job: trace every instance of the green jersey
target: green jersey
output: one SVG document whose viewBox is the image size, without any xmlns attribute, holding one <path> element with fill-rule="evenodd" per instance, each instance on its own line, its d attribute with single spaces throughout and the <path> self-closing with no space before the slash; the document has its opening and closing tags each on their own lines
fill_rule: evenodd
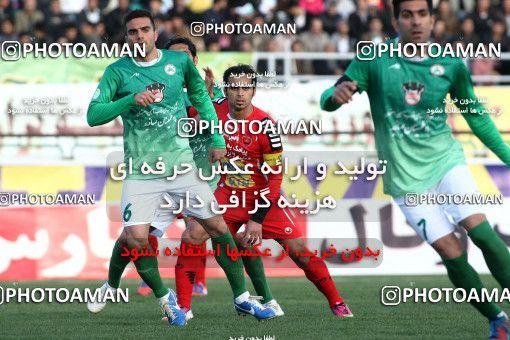
<svg viewBox="0 0 510 340">
<path fill-rule="evenodd" d="M 208 150 L 211 146 L 212 143 L 211 136 L 206 134 L 198 134 L 190 139 L 189 143 L 193 153 L 194 162 L 198 168 L 202 169 L 203 174 L 208 177 L 212 174 L 212 166 L 214 165 L 209 163 L 209 155 Z M 218 86 L 214 85 L 213 88 L 213 100 L 223 97 L 222 91 Z M 216 189 L 220 176 L 218 173 L 212 180 L 208 182 L 209 185 L 213 191 Z M 192 106 L 187 95 L 187 91 L 185 91 L 184 94 L 186 105 L 187 108 Z"/>
<path fill-rule="evenodd" d="M 180 119 L 187 118 L 185 103 L 181 89 L 186 86 L 191 103 L 196 107 L 202 118 L 217 123 L 217 117 L 204 83 L 193 63 L 185 53 L 158 49 L 158 59 L 148 65 L 142 65 L 131 58 L 122 58 L 107 67 L 90 104 L 87 117 L 90 126 L 94 126 L 106 123 L 121 115 L 124 127 L 124 150 L 125 162 L 132 158 L 132 174 L 127 177 L 141 179 L 171 176 L 175 165 L 178 169 L 183 163 L 193 164 L 193 155 L 188 138 L 181 137 L 178 132 L 178 123 Z M 147 90 L 155 94 L 156 100 L 146 107 L 137 105 L 133 95 Z M 165 172 L 147 176 L 141 172 L 144 161 L 154 170 L 158 157 L 162 157 L 165 168 Z M 211 136 L 211 146 L 217 148 L 225 148 L 224 137 L 217 133 Z"/>
<path fill-rule="evenodd" d="M 447 114 L 444 114 L 446 105 L 444 100 L 449 92 L 452 99 L 464 100 L 459 108 L 468 110 L 463 115 L 476 135 L 510 167 L 510 148 L 505 144 L 490 118 L 475 96 L 468 69 L 460 58 L 426 58 L 419 60 L 405 58 L 391 57 L 389 53 L 369 61 L 353 60 L 344 74 L 352 80 L 357 81 L 359 93 L 366 91 L 369 98 L 375 131 L 375 140 L 379 159 L 388 161 L 384 178 L 384 192 L 395 197 L 402 196 L 409 192 L 423 192 L 437 184 L 446 173 L 456 165 L 465 163 L 464 153 L 460 144 L 453 136 L 451 129 L 447 123 Z M 334 86 L 323 93 L 320 104 L 324 110 L 331 111 L 341 106 L 330 101 Z M 388 40 L 389 45 L 397 42 Z"/>
</svg>

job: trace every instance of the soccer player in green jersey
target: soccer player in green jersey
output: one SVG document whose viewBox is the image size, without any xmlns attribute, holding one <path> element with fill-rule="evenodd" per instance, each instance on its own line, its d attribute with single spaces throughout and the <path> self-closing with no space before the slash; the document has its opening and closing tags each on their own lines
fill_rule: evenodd
<svg viewBox="0 0 510 340">
<path fill-rule="evenodd" d="M 195 295 L 207 295 L 207 290 L 205 282 L 205 270 L 206 256 L 195 256 L 197 267 L 196 273 L 190 276 L 188 271 L 178 262 L 175 269 L 177 292 L 188 289 Z M 190 146 L 192 150 L 196 167 L 202 169 L 203 174 L 207 177 L 211 176 L 213 164 L 209 163 L 208 156 L 208 150 L 212 142 L 210 134 L 198 134 L 189 139 Z M 183 37 L 175 37 L 166 43 L 165 48 L 172 51 L 180 51 L 185 52 L 192 61 L 195 66 L 199 63 L 195 44 L 189 38 Z M 200 251 L 205 251 L 205 244 L 196 245 L 191 243 L 193 238 L 190 234 L 193 230 L 197 230 L 197 227 L 192 227 L 199 223 L 192 217 L 184 217 L 186 229 L 183 233 L 181 247 L 197 249 L 198 247 Z M 220 88 L 214 84 L 214 75 L 211 69 L 207 67 L 203 69 L 205 73 L 205 83 L 211 100 L 223 97 L 223 94 Z M 150 238 L 153 244 L 157 247 L 157 237 L 162 237 L 172 221 L 155 223 L 151 227 L 151 234 Z M 149 295 L 153 292 L 143 280 L 138 287 L 138 293 L 141 295 Z M 207 183 L 213 192 L 215 190 L 219 179 L 219 174 Z M 187 94 L 187 89 L 183 87 L 183 92 L 186 109 L 189 110 L 192 106 Z M 186 315 L 187 321 L 194 316 L 190 309 L 182 309 Z M 182 306 L 181 301 L 182 296 L 178 296 L 180 306 Z"/>
<path fill-rule="evenodd" d="M 463 103 L 458 107 L 464 111 L 463 116 L 476 136 L 510 168 L 510 148 L 504 142 L 494 123 L 476 98 L 468 69 L 460 58 L 446 57 L 434 58 L 424 54 L 413 58 L 389 56 L 389 52 L 371 60 L 361 60 L 360 56 L 351 62 L 345 73 L 334 86 L 326 90 L 321 97 L 321 108 L 331 112 L 350 101 L 355 92 L 367 92 L 370 102 L 375 130 L 376 146 L 379 158 L 388 161 L 387 170 L 383 177 L 385 193 L 392 196 L 413 228 L 442 258 L 451 282 L 457 287 L 480 292 L 483 286 L 479 276 L 467 261 L 467 256 L 454 232 L 456 223 L 466 229 L 472 241 L 482 252 L 490 271 L 502 287 L 510 289 L 510 255 L 506 245 L 494 231 L 479 207 L 467 205 L 451 205 L 421 204 L 417 206 L 406 205 L 405 196 L 413 193 L 474 195 L 479 192 L 466 165 L 462 146 L 454 138 L 445 114 L 430 114 L 431 109 L 441 108 L 445 112 L 444 100 L 447 94 Z M 394 14 L 399 32 L 399 39 L 385 42 L 385 44 L 409 44 L 428 43 L 434 22 L 431 0 L 393 0 Z M 473 306 L 490 321 L 490 338 L 508 338 L 507 316 L 497 304 L 486 302 L 472 302 Z"/>
<path fill-rule="evenodd" d="M 157 35 L 153 18 L 149 12 L 142 10 L 134 10 L 125 17 L 126 40 L 132 47 L 136 44 L 145 46 L 145 56 L 132 58 L 124 57 L 107 67 L 88 109 L 87 120 L 90 126 L 105 124 L 121 115 L 124 127 L 124 153 L 126 163 L 132 159 L 132 171 L 123 182 L 121 205 L 124 230 L 115 244 L 110 262 L 108 280 L 101 288 L 103 296 L 107 290 L 114 290 L 119 287 L 121 274 L 131 259 L 122 255 L 124 246 L 130 249 L 141 249 L 147 244 L 150 224 L 167 219 L 171 211 L 162 209 L 163 197 L 177 203 L 188 194 L 191 206 L 184 207 L 183 214 L 194 218 L 210 233 L 214 246 L 218 245 L 221 250 L 216 259 L 225 272 L 233 291 L 235 307 L 260 319 L 274 318 L 274 311 L 263 307 L 247 291 L 241 261 L 233 261 L 227 256 L 226 247 L 236 248 L 235 243 L 222 217 L 213 214 L 210 210 L 196 207 L 202 205 L 209 206 L 214 197 L 208 185 L 199 181 L 192 171 L 171 181 L 166 178 L 173 175 L 174 166 L 179 169 L 181 164 L 194 164 L 193 155 L 187 138 L 181 137 L 178 132 L 178 121 L 187 116 L 182 93 L 183 84 L 187 87 L 189 98 L 202 117 L 212 124 L 217 124 L 217 118 L 204 83 L 192 62 L 184 53 L 155 49 Z M 137 272 L 152 289 L 171 325 L 183 326 L 186 322 L 184 313 L 179 309 L 174 292 L 165 287 L 160 277 L 156 256 L 141 256 L 134 261 Z M 219 133 L 213 133 L 211 146 L 209 150 L 209 161 L 215 162 L 225 155 L 225 141 Z M 147 164 L 153 165 L 161 159 L 165 165 L 164 170 L 150 173 L 142 171 Z M 87 304 L 89 311 L 98 313 L 106 306 L 100 299 Z"/>
</svg>

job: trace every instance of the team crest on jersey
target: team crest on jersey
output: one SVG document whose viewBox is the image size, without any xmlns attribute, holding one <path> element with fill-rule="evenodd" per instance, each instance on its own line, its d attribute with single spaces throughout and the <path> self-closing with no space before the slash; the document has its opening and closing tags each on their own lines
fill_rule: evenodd
<svg viewBox="0 0 510 340">
<path fill-rule="evenodd" d="M 166 74 L 170 75 L 174 75 L 176 73 L 176 69 L 174 65 L 170 64 L 167 64 L 164 69 Z"/>
<path fill-rule="evenodd" d="M 444 75 L 445 71 L 444 67 L 442 65 L 438 64 L 434 64 L 430 69 L 431 74 L 438 77 Z"/>
<path fill-rule="evenodd" d="M 412 106 L 416 105 L 420 102 L 421 98 L 421 95 L 425 89 L 424 85 L 417 82 L 409 82 L 403 84 L 403 89 L 405 93 L 405 100 L 408 105 L 412 105 Z"/>
<path fill-rule="evenodd" d="M 243 136 L 242 139 L 242 141 L 245 146 L 249 146 L 251 144 L 252 140 L 249 136 Z"/>
<path fill-rule="evenodd" d="M 156 97 L 154 102 L 156 103 L 160 103 L 163 100 L 164 96 L 165 85 L 161 83 L 157 82 L 151 84 L 146 87 L 146 90 L 152 92 L 155 96 Z"/>
</svg>

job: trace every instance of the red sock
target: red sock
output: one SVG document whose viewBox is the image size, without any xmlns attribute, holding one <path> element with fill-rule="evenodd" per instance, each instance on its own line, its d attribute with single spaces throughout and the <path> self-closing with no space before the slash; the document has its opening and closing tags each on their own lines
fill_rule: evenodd
<svg viewBox="0 0 510 340">
<path fill-rule="evenodd" d="M 191 302 L 193 285 L 195 281 L 196 272 L 200 265 L 201 257 L 197 256 L 186 256 L 182 255 L 178 257 L 175 269 L 176 289 L 177 291 L 178 303 L 181 308 L 191 308 Z M 195 253 L 201 249 L 202 245 L 198 245 L 184 242 L 181 242 L 181 252 L 191 251 Z"/>
<path fill-rule="evenodd" d="M 305 273 L 306 277 L 316 286 L 319 291 L 323 293 L 326 297 L 330 306 L 331 307 L 339 303 L 344 302 L 342 298 L 339 294 L 335 285 L 335 284 L 330 275 L 328 269 L 326 265 L 322 259 L 318 257 L 311 257 L 309 263 L 305 267 L 301 267 Z"/>
<path fill-rule="evenodd" d="M 201 259 L 199 268 L 197 269 L 196 273 L 195 282 L 200 282 L 204 284 L 205 287 L 206 285 L 206 279 L 205 275 L 206 263 L 207 256 L 200 256 L 202 257 L 198 257 Z M 205 252 L 206 248 L 206 242 L 205 242 L 200 246 L 202 246 L 200 250 Z"/>
<path fill-rule="evenodd" d="M 158 248 L 158 239 L 155 235 L 149 234 L 148 237 L 148 242 L 151 247 L 155 250 L 159 249 Z"/>
</svg>

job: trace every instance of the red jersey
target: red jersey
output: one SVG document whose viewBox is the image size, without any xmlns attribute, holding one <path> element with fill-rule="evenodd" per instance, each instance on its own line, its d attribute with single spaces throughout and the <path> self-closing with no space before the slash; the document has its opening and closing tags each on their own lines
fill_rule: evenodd
<svg viewBox="0 0 510 340">
<path fill-rule="evenodd" d="M 270 174 L 264 175 L 261 171 L 261 166 L 265 163 L 273 168 L 280 164 L 283 151 L 281 137 L 268 129 L 263 129 L 265 124 L 274 124 L 274 121 L 270 115 L 258 108 L 254 106 L 253 111 L 244 121 L 238 122 L 238 127 L 236 133 L 232 134 L 224 133 L 227 153 L 225 158 L 220 162 L 223 164 L 228 164 L 230 159 L 238 157 L 236 164 L 239 168 L 244 169 L 247 164 L 251 164 L 251 170 L 254 174 L 222 174 L 218 185 L 226 187 L 234 190 L 259 191 L 269 187 L 269 192 L 266 196 L 272 203 L 279 198 L 282 179 L 281 171 L 277 174 Z M 228 102 L 226 98 L 220 98 L 213 102 L 219 121 L 224 126 L 227 121 L 237 121 L 230 116 Z M 251 121 L 257 121 L 253 126 L 253 132 L 249 127 Z M 244 130 L 240 127 L 244 124 Z M 230 131 L 226 127 L 224 131 Z M 259 130 L 263 130 L 257 134 Z"/>
</svg>

